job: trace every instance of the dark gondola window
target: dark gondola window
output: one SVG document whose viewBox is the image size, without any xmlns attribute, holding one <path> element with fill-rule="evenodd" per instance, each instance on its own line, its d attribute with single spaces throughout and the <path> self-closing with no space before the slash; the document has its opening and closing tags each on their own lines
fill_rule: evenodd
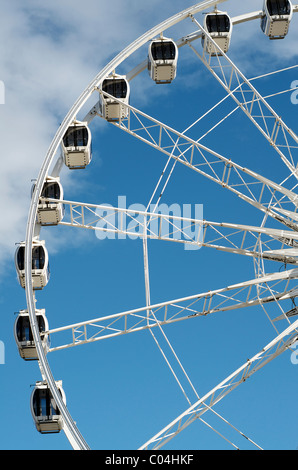
<svg viewBox="0 0 298 470">
<path fill-rule="evenodd" d="M 41 197 L 53 199 L 60 199 L 60 188 L 58 183 L 54 182 L 46 182 L 43 187 L 42 194 L 41 192 Z"/>
<path fill-rule="evenodd" d="M 50 418 L 51 417 L 60 414 L 59 410 L 53 398 L 49 388 L 41 389 L 37 388 L 34 393 L 33 400 L 33 406 L 34 414 L 37 418 L 41 416 Z"/>
<path fill-rule="evenodd" d="M 30 325 L 29 317 L 26 317 L 20 316 L 17 322 L 17 337 L 20 342 L 23 341 L 32 341 L 33 339 L 32 333 Z"/>
<path fill-rule="evenodd" d="M 26 247 L 22 246 L 18 248 L 17 255 L 17 265 L 20 271 L 24 270 L 25 264 L 25 248 Z"/>
<path fill-rule="evenodd" d="M 33 247 L 32 252 L 32 269 L 43 269 L 45 264 L 45 252 L 43 247 L 41 246 L 37 246 L 39 247 Z"/>
<path fill-rule="evenodd" d="M 206 24 L 208 32 L 211 33 L 221 32 L 224 33 L 224 32 L 228 33 L 230 30 L 230 20 L 228 16 L 226 15 L 214 14 L 216 15 L 208 15 L 206 19 Z"/>
<path fill-rule="evenodd" d="M 32 252 L 32 269 L 43 269 L 45 264 L 45 251 L 43 247 L 41 246 L 37 246 L 39 247 L 33 247 Z M 18 248 L 17 257 L 17 265 L 19 269 L 21 271 L 25 269 L 25 248 L 26 247 L 22 246 Z"/>
<path fill-rule="evenodd" d="M 126 80 L 122 79 L 116 79 L 107 79 L 103 81 L 102 88 L 103 92 L 105 92 L 113 96 L 118 99 L 125 99 L 127 95 L 128 90 L 127 88 L 127 84 Z"/>
<path fill-rule="evenodd" d="M 152 56 L 154 60 L 174 60 L 175 58 L 176 52 L 175 45 L 170 41 L 162 41 L 160 42 L 153 42 L 151 46 L 151 50 Z"/>
<path fill-rule="evenodd" d="M 17 337 L 20 342 L 25 341 L 33 341 L 33 337 L 31 328 L 30 323 L 29 316 L 20 316 L 17 321 L 16 332 L 17 330 Z M 37 316 L 37 321 L 39 329 L 40 334 L 41 333 L 45 331 L 45 325 L 44 318 L 40 315 Z"/>
<path fill-rule="evenodd" d="M 267 5 L 268 11 L 270 16 L 278 15 L 290 15 L 291 10 L 290 3 L 288 0 L 267 0 Z"/>
<path fill-rule="evenodd" d="M 88 144 L 88 131 L 86 127 L 84 126 L 71 126 L 67 131 L 64 136 L 63 138 L 63 142 L 65 147 L 86 147 Z"/>
</svg>

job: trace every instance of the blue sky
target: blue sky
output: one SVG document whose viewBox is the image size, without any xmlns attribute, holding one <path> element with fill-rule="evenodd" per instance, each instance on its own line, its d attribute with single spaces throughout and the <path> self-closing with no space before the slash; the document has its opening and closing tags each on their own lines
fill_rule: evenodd
<svg viewBox="0 0 298 470">
<path fill-rule="evenodd" d="M 37 0 L 30 0 L 22 7 L 14 0 L 4 4 L 0 30 L 1 42 L 7 46 L 0 52 L 1 78 L 5 84 L 5 104 L 0 106 L 2 133 L 1 207 L 3 219 L 0 237 L 0 298 L 3 322 L 0 337 L 5 346 L 5 364 L 0 365 L 1 431 L 1 449 L 69 449 L 69 444 L 64 435 L 42 436 L 35 429 L 30 413 L 29 402 L 32 386 L 41 376 L 36 362 L 27 363 L 19 357 L 13 336 L 14 313 L 25 308 L 25 294 L 17 282 L 13 262 L 15 244 L 24 238 L 31 186 L 57 128 L 76 98 L 100 69 L 123 48 L 149 28 L 190 5 L 183 0 L 160 2 L 116 1 L 112 16 L 107 2 L 86 1 L 82 10 L 80 2 L 54 1 L 49 5 Z M 50 354 L 49 361 L 55 378 L 62 381 L 71 414 L 92 449 L 136 449 L 189 407 L 149 333 L 147 331 Z M 51 277 L 48 287 L 38 294 L 38 307 L 45 308 L 51 328 L 144 306 L 145 302 L 142 244 L 140 240 L 99 240 L 92 231 L 87 233 L 64 227 L 52 227 L 41 233 L 49 248 Z M 165 331 L 200 395 L 208 391 L 274 338 L 274 331 L 261 308 L 254 308 L 195 319 L 169 326 Z M 146 205 L 166 162 L 166 157 L 113 127 L 93 121 L 93 159 L 88 168 L 80 172 L 62 171 L 65 199 L 85 202 L 117 204 L 118 196 L 126 196 L 128 205 L 137 203 Z M 298 445 L 296 426 L 298 411 L 296 404 L 298 366 L 291 363 L 290 353 L 285 353 L 222 401 L 215 410 L 265 449 L 296 449 Z M 149 245 L 151 300 L 156 303 L 218 288 L 254 278 L 253 262 L 249 259 L 208 249 L 187 252 L 180 244 L 151 241 Z M 132 83 L 131 104 L 181 132 L 224 96 L 224 92 L 189 50 L 181 50 L 177 79 L 168 87 L 157 87 L 145 72 Z M 221 188 L 184 167 L 177 165 L 162 201 L 167 204 L 204 204 L 204 219 L 257 225 L 261 223 L 262 215 Z M 257 75 L 293 65 L 297 62 L 298 23 L 295 15 L 288 36 L 284 41 L 271 42 L 262 34 L 258 21 L 234 29 L 230 56 L 249 78 Z M 250 123 L 239 112 L 207 143 L 221 153 L 277 182 L 285 171 L 278 159 Z M 200 422 L 196 422 L 168 445 L 174 449 L 231 449 L 230 445 Z M 254 83 L 263 95 L 290 88 L 293 81 L 298 79 L 296 69 Z M 292 104 L 288 93 L 269 101 L 291 128 L 297 131 L 298 105 Z M 252 448 L 250 444 L 208 412 L 203 418 L 243 449 Z M 222 8 L 233 15 L 261 9 L 261 0 L 242 2 L 230 0 Z M 171 31 L 174 40 L 195 29 L 191 23 L 180 25 Z M 122 69 L 128 71 L 146 56 L 146 47 Z M 278 271 L 282 265 L 273 263 L 268 269 Z"/>
</svg>

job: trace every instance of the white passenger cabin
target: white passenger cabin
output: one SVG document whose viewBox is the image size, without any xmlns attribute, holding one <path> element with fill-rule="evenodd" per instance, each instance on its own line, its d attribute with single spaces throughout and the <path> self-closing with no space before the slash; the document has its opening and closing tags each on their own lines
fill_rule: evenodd
<svg viewBox="0 0 298 470">
<path fill-rule="evenodd" d="M 114 74 L 104 79 L 100 87 L 101 91 L 108 94 L 109 96 L 103 94 L 101 95 L 102 103 L 102 113 L 104 118 L 108 121 L 118 121 L 127 117 L 128 115 L 128 109 L 125 105 L 129 104 L 130 90 L 129 83 L 125 76 Z M 119 100 L 120 101 L 116 101 L 113 97 Z"/>
<path fill-rule="evenodd" d="M 155 39 L 150 43 L 148 51 L 148 69 L 150 77 L 158 84 L 167 83 L 171 83 L 175 79 L 177 70 L 178 54 L 178 48 L 176 44 L 172 39 L 161 37 L 162 38 Z"/>
<path fill-rule="evenodd" d="M 28 310 L 21 310 L 14 324 L 14 335 L 20 356 L 27 361 L 33 360 L 37 360 L 38 356 L 32 332 Z M 41 342 L 45 353 L 47 353 L 49 349 L 50 342 L 49 341 L 49 336 L 46 332 L 49 328 L 48 322 L 45 313 L 45 309 L 39 310 L 41 309 L 35 311 L 36 319 L 41 339 Z"/>
<path fill-rule="evenodd" d="M 34 290 L 40 290 L 44 288 L 47 284 L 49 280 L 50 275 L 48 253 L 44 241 L 34 240 L 32 246 L 32 266 L 31 270 L 33 287 Z M 18 247 L 15 253 L 15 265 L 18 277 L 19 282 L 21 287 L 25 288 L 25 242 L 21 242 Z"/>
<path fill-rule="evenodd" d="M 56 225 L 63 219 L 64 213 L 64 206 L 62 202 L 47 202 L 46 199 L 50 199 L 63 200 L 63 189 L 59 178 L 47 177 L 42 190 L 38 206 L 37 213 L 37 222 L 43 226 L 50 225 Z"/>
<path fill-rule="evenodd" d="M 203 28 L 208 33 L 219 48 L 226 54 L 229 50 L 232 33 L 232 21 L 227 13 L 216 10 L 213 12 L 205 15 L 204 24 Z M 221 53 L 217 47 L 213 43 L 206 34 L 202 34 L 202 44 L 204 51 L 213 56 L 217 55 L 221 55 Z"/>
<path fill-rule="evenodd" d="M 67 167 L 71 169 L 82 169 L 86 167 L 91 161 L 92 157 L 91 150 L 91 133 L 86 123 L 77 121 L 75 121 L 67 130 L 62 140 L 62 149 L 64 157 L 64 162 Z"/>
<path fill-rule="evenodd" d="M 283 39 L 287 34 L 289 30 L 290 23 L 293 15 L 293 8 L 292 4 L 290 0 L 265 0 L 263 8 L 263 16 L 261 20 L 261 28 L 265 35 L 269 37 L 270 40 L 279 39 Z"/>
<path fill-rule="evenodd" d="M 35 425 L 38 431 L 43 434 L 56 433 L 60 432 L 63 428 L 63 420 L 59 410 L 48 386 L 46 382 L 37 382 L 31 395 L 30 406 L 33 419 L 34 419 Z M 62 381 L 57 381 L 56 385 L 64 403 L 66 404 L 65 394 L 62 387 Z"/>
</svg>

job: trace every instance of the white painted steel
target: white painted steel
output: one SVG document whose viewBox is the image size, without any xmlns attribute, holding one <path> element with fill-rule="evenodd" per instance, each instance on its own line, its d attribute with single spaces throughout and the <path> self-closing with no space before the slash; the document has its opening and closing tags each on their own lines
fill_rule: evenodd
<svg viewBox="0 0 298 470">
<path fill-rule="evenodd" d="M 298 141 L 298 137 L 283 121 L 275 111 L 239 69 L 225 53 L 214 40 L 208 32 L 204 30 L 200 23 L 192 16 L 194 22 L 202 32 L 206 35 L 213 46 L 213 50 L 217 51 L 217 56 L 213 67 L 210 60 L 210 56 L 205 54 L 200 54 L 190 43 L 190 46 L 195 53 L 228 93 L 235 101 L 239 107 L 248 117 L 276 151 L 283 162 L 294 176 L 298 179 L 297 169 L 292 157 L 293 144 L 297 149 Z M 278 145 L 276 142 L 279 135 L 282 135 L 282 143 Z M 241 92 L 240 99 L 236 95 L 235 91 Z M 257 112 L 262 116 L 258 119 L 254 113 Z M 285 155 L 284 147 L 288 151 L 288 155 Z M 235 82 L 237 87 L 233 90 L 234 84 Z"/>
</svg>

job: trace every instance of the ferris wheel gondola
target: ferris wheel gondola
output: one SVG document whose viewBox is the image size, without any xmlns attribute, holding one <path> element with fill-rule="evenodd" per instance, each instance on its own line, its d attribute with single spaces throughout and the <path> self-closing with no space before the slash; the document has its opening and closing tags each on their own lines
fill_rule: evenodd
<svg viewBox="0 0 298 470">
<path fill-rule="evenodd" d="M 229 49 L 232 34 L 232 30 L 233 26 L 230 17 L 227 13 L 219 11 L 216 8 L 215 11 L 211 13 L 206 14 L 204 21 L 204 30 L 207 31 L 218 47 L 225 53 L 227 53 Z M 201 39 L 203 47 L 205 52 L 212 55 L 220 55 L 218 50 L 206 34 L 203 34 Z"/>
<path fill-rule="evenodd" d="M 62 140 L 62 149 L 64 157 L 64 161 L 66 166 L 71 169 L 82 169 L 86 167 L 91 161 L 92 157 L 91 150 L 91 133 L 86 123 L 82 122 L 75 121 L 67 130 Z"/>
<path fill-rule="evenodd" d="M 42 190 L 37 212 L 37 220 L 40 225 L 45 226 L 52 225 L 56 225 L 63 219 L 64 213 L 64 206 L 62 202 L 47 201 L 47 199 L 63 200 L 63 188 L 60 182 L 60 178 L 56 178 L 48 177 L 45 182 Z"/>
<path fill-rule="evenodd" d="M 283 39 L 288 33 L 290 24 L 293 14 L 293 6 L 290 0 L 265 0 L 263 10 L 263 16 L 261 20 L 261 28 L 265 35 L 267 35 L 271 40 L 276 39 Z"/>
<path fill-rule="evenodd" d="M 35 290 L 40 290 L 44 288 L 47 284 L 49 280 L 50 274 L 48 254 L 44 241 L 34 240 L 32 246 L 32 264 L 31 269 L 33 288 Z M 21 242 L 18 247 L 15 253 L 15 265 L 18 277 L 19 282 L 21 287 L 25 288 L 25 242 Z"/>
<path fill-rule="evenodd" d="M 58 407 L 46 382 L 37 382 L 31 395 L 31 399 L 30 403 L 31 407 L 31 412 L 37 429 L 41 434 L 58 433 L 63 429 L 63 420 Z M 58 381 L 56 384 L 58 390 L 61 395 L 63 402 L 66 403 L 66 399 L 64 391 L 62 387 L 62 382 Z"/>
<path fill-rule="evenodd" d="M 129 104 L 130 90 L 129 83 L 125 76 L 121 76 L 116 74 L 113 74 L 105 79 L 104 79 L 100 87 L 101 92 L 103 92 L 102 97 L 102 105 L 103 117 L 108 121 L 118 121 L 127 117 L 128 113 L 128 108 L 124 105 Z M 113 99 L 113 97 L 121 101 L 120 102 Z M 107 96 L 103 93 L 106 93 L 111 96 Z"/>
<path fill-rule="evenodd" d="M 171 39 L 161 37 L 160 39 L 155 39 L 150 43 L 148 51 L 148 69 L 150 76 L 157 84 L 166 83 L 170 83 L 174 80 L 176 76 L 178 56 L 178 48 L 175 42 Z"/>
<path fill-rule="evenodd" d="M 14 324 L 14 335 L 15 339 L 19 352 L 20 356 L 26 361 L 33 360 L 38 360 L 38 355 L 31 328 L 28 310 L 21 310 Z M 42 345 L 44 349 L 45 353 L 47 353 L 49 348 L 49 336 L 46 332 L 49 328 L 48 322 L 45 313 L 44 309 L 40 309 L 35 311 L 38 328 L 40 334 Z"/>
</svg>

